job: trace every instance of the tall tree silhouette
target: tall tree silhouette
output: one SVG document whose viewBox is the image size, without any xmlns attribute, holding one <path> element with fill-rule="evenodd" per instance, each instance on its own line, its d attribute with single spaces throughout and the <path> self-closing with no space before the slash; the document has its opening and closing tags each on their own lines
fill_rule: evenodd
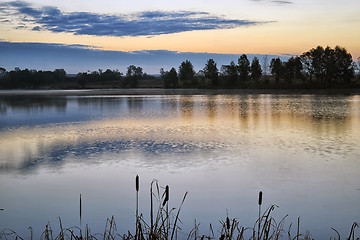
<svg viewBox="0 0 360 240">
<path fill-rule="evenodd" d="M 284 78 L 286 82 L 290 85 L 292 84 L 294 80 L 298 79 L 302 79 L 302 75 L 301 70 L 302 72 L 303 66 L 300 57 L 296 56 L 297 57 L 291 57 L 288 61 L 283 63 L 284 74 Z"/>
<path fill-rule="evenodd" d="M 262 75 L 262 71 L 261 66 L 257 57 L 254 57 L 253 59 L 250 67 L 251 77 L 254 83 L 254 84 L 258 85 L 261 77 Z"/>
<path fill-rule="evenodd" d="M 277 85 L 282 77 L 283 73 L 283 64 L 280 58 L 275 58 L 271 60 L 270 65 L 271 73 L 274 77 L 275 78 L 275 82 Z"/>
<path fill-rule="evenodd" d="M 221 68 L 222 75 L 225 81 L 225 83 L 226 87 L 233 88 L 235 88 L 237 83 L 238 77 L 238 69 L 233 60 L 232 62 L 231 60 L 230 65 L 223 65 Z"/>
<path fill-rule="evenodd" d="M 214 60 L 213 59 L 209 59 L 206 64 L 203 70 L 205 77 L 206 78 L 211 80 L 211 85 L 213 88 L 217 87 L 218 83 L 218 76 L 219 72 L 216 64 Z"/>
<path fill-rule="evenodd" d="M 189 60 L 185 60 L 187 61 L 182 62 L 179 68 L 179 77 L 183 87 L 188 87 L 196 85 L 195 72 L 193 68 L 193 66 Z"/>
<path fill-rule="evenodd" d="M 334 50 L 335 63 L 336 69 L 336 73 L 335 77 L 340 79 L 341 80 L 347 85 L 349 85 L 352 78 L 354 77 L 355 67 L 353 63 L 352 56 L 350 53 L 348 53 L 346 49 L 339 46 L 336 46 Z"/>
<path fill-rule="evenodd" d="M 246 54 L 242 54 L 238 60 L 238 67 L 240 83 L 241 85 L 245 84 L 248 79 L 248 78 L 250 71 L 250 63 L 248 59 Z"/>
</svg>

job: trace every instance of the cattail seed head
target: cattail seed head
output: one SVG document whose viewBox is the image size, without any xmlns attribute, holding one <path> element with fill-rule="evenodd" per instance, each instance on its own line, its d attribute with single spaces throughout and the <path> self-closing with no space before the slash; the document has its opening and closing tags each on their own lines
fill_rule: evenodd
<svg viewBox="0 0 360 240">
<path fill-rule="evenodd" d="M 229 231 L 230 228 L 230 220 L 227 216 L 226 221 L 226 226 Z"/>
<path fill-rule="evenodd" d="M 169 186 L 167 185 L 165 189 L 166 191 L 166 199 L 169 200 Z"/>
<path fill-rule="evenodd" d="M 136 179 L 136 190 L 138 193 L 139 189 L 139 177 L 137 174 Z"/>
<path fill-rule="evenodd" d="M 260 191 L 259 194 L 259 199 L 258 204 L 261 205 L 262 205 L 262 191 Z"/>
<path fill-rule="evenodd" d="M 163 207 L 166 203 L 167 201 L 168 203 L 169 199 L 169 188 L 168 184 L 165 188 L 165 198 L 163 202 Z"/>
</svg>

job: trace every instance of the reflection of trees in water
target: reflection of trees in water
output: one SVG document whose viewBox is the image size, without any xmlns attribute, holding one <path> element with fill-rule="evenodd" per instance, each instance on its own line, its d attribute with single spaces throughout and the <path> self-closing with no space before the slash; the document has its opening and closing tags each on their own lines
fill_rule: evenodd
<svg viewBox="0 0 360 240">
<path fill-rule="evenodd" d="M 59 112 L 66 112 L 67 102 L 66 98 L 62 97 L 36 96 L 7 96 L 5 97 L 0 97 L 0 110 L 1 114 L 6 114 L 8 109 L 11 109 L 15 111 L 34 112 L 42 112 L 54 109 Z"/>
<path fill-rule="evenodd" d="M 144 105 L 144 101 L 143 97 L 127 97 L 126 99 L 128 108 L 130 112 L 141 112 L 139 111 L 143 110 Z"/>
<path fill-rule="evenodd" d="M 141 97 L 101 98 L 77 98 L 79 105 L 93 107 L 99 109 L 103 107 L 115 109 L 128 106 L 129 110 L 139 112 L 155 106 L 158 111 L 175 111 L 181 115 L 175 115 L 179 118 L 171 120 L 180 126 L 193 126 L 191 122 L 185 121 L 181 117 L 204 121 L 205 128 L 207 119 L 215 127 L 211 130 L 218 131 L 231 131 L 240 126 L 247 127 L 251 125 L 249 133 L 252 133 L 251 127 L 265 126 L 256 129 L 283 130 L 286 135 L 289 130 L 296 129 L 296 134 L 320 135 L 324 134 L 328 137 L 333 138 L 335 134 L 340 133 L 336 136 L 343 136 L 344 132 L 354 127 L 353 119 L 358 117 L 360 101 L 351 101 L 353 97 L 336 96 L 298 95 L 242 95 L 214 96 L 170 96 L 162 98 L 150 99 Z M 16 169 L 29 169 L 45 163 L 59 164 L 70 155 L 81 158 L 85 158 L 101 152 L 112 152 L 119 153 L 130 148 L 149 153 L 153 152 L 155 154 L 168 151 L 184 153 L 178 148 L 190 150 L 194 148 L 167 140 L 159 139 L 155 142 L 132 139 L 123 142 L 104 139 L 104 141 L 87 143 L 67 142 L 65 144 L 51 143 L 47 140 L 48 145 L 41 146 L 43 140 L 35 141 L 26 141 L 13 148 L 13 158 L 24 155 L 23 164 Z M 12 108 L 35 109 L 58 106 L 66 109 L 66 98 L 61 97 L 54 101 L 51 97 L 43 98 L 19 98 L 7 98 L 5 99 L 0 98 L 1 109 Z M 0 161 L 0 171 L 11 170 L 11 166 Z M 154 131 L 164 131 L 161 125 Z M 235 125 L 233 120 L 238 120 L 241 124 Z M 6 151 L 3 151 L 3 159 L 7 160 L 5 156 Z M 30 147 L 32 143 L 37 146 Z M 33 102 L 28 103 L 29 99 Z M 178 146 L 173 148 L 170 146 Z"/>
<path fill-rule="evenodd" d="M 115 111 L 121 109 L 123 105 L 123 101 L 124 101 L 122 97 L 80 97 L 75 99 L 77 99 L 77 101 L 78 105 L 82 108 L 89 108 L 93 110 L 110 110 Z"/>
<path fill-rule="evenodd" d="M 206 109 L 209 120 L 214 120 L 217 114 L 217 104 L 218 102 L 216 96 L 212 95 L 208 95 L 206 101 Z"/>
<path fill-rule="evenodd" d="M 259 95 L 255 94 L 256 95 L 251 95 L 249 98 L 251 114 L 252 118 L 256 125 L 257 124 L 258 124 L 261 119 L 261 112 L 262 101 L 261 103 L 262 98 Z"/>
<path fill-rule="evenodd" d="M 261 120 L 270 119 L 272 123 L 280 124 L 282 119 L 295 122 L 302 121 L 300 122 L 309 121 L 308 124 L 319 124 L 317 123 L 333 124 L 340 127 L 348 121 L 352 113 L 351 108 L 353 108 L 349 97 L 339 96 L 315 95 L 241 95 L 238 97 L 239 113 L 239 118 L 243 120 L 253 119 L 255 125 Z"/>
<path fill-rule="evenodd" d="M 143 110 L 144 108 L 144 98 L 139 96 L 133 96 L 125 97 L 121 96 L 118 96 L 114 97 L 83 97 L 77 98 L 77 103 L 78 101 L 79 106 L 85 108 L 85 107 L 90 108 L 93 110 L 99 110 L 101 111 L 106 110 L 110 110 L 113 112 L 118 112 L 122 110 L 127 107 L 130 113 L 131 112 L 139 112 Z"/>
<path fill-rule="evenodd" d="M 339 122 L 339 123 L 343 122 L 351 115 L 350 106 L 350 102 L 348 98 L 342 97 L 331 96 L 327 97 L 323 96 L 313 96 L 311 100 L 311 116 L 313 121 L 317 122 L 321 121 L 330 122 Z"/>
<path fill-rule="evenodd" d="M 7 107 L 5 103 L 4 105 L 3 101 L 2 103 L 0 99 L 0 115 L 6 115 L 7 111 Z"/>
<path fill-rule="evenodd" d="M 161 103 L 161 108 L 163 111 L 167 111 L 176 112 L 178 107 L 178 97 L 176 96 L 170 95 L 172 96 L 166 96 L 162 97 L 160 101 Z"/>
<path fill-rule="evenodd" d="M 180 103 L 181 111 L 184 117 L 189 118 L 191 118 L 193 116 L 194 104 L 194 97 L 192 96 L 181 96 L 180 99 Z"/>
<path fill-rule="evenodd" d="M 239 110 L 240 118 L 244 119 L 248 119 L 247 118 L 249 114 L 249 102 L 247 96 L 248 95 L 239 95 L 239 100 L 238 98 L 239 106 Z"/>
</svg>

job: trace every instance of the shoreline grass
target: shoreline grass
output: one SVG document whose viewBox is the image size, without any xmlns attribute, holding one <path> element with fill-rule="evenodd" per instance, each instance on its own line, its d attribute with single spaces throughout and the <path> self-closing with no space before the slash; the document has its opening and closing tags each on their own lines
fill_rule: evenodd
<svg viewBox="0 0 360 240">
<path fill-rule="evenodd" d="M 279 206 L 273 205 L 269 206 L 263 213 L 261 210 L 263 195 L 262 191 L 259 192 L 258 204 L 259 208 L 259 217 L 252 226 L 248 227 L 241 226 L 239 221 L 235 218 L 230 218 L 227 216 L 224 220 L 220 220 L 217 234 L 214 233 L 212 224 L 209 225 L 209 234 L 206 235 L 199 232 L 199 225 L 195 220 L 194 227 L 187 233 L 182 232 L 181 226 L 179 226 L 181 209 L 186 199 L 188 192 L 184 194 L 181 204 L 178 208 L 169 208 L 170 190 L 168 184 L 162 192 L 157 180 L 152 181 L 150 187 L 150 223 L 146 222 L 143 213 L 139 213 L 139 206 L 138 202 L 139 192 L 139 175 L 135 179 L 136 201 L 136 218 L 134 235 L 129 229 L 127 233 L 118 233 L 114 215 L 106 220 L 104 233 L 97 233 L 93 234 L 86 223 L 84 230 L 82 227 L 82 197 L 80 193 L 80 209 L 79 214 L 80 226 L 64 227 L 61 219 L 59 216 L 59 232 L 55 234 L 49 222 L 45 228 L 39 239 L 50 240 L 63 240 L 67 239 L 82 240 L 95 240 L 99 239 L 108 240 L 120 239 L 125 240 L 165 240 L 184 239 L 188 240 L 193 239 L 209 239 L 230 240 L 234 239 L 239 240 L 276 240 L 280 239 L 299 240 L 309 240 L 313 239 L 308 231 L 304 233 L 300 233 L 300 217 L 297 219 L 296 232 L 295 236 L 291 234 L 292 222 L 286 229 L 284 223 L 287 215 L 278 220 L 273 217 L 272 212 Z M 33 228 L 28 227 L 30 238 L 18 235 L 16 232 L 10 229 L 5 229 L 0 232 L 0 239 L 6 240 L 11 239 L 20 240 L 29 239 L 33 240 Z M 354 222 L 350 228 L 349 234 L 346 238 L 342 238 L 337 230 L 332 228 L 336 236 L 329 238 L 336 240 L 344 239 L 351 240 L 360 240 L 359 223 Z M 154 213 L 154 198 L 158 204 L 155 216 Z"/>
</svg>

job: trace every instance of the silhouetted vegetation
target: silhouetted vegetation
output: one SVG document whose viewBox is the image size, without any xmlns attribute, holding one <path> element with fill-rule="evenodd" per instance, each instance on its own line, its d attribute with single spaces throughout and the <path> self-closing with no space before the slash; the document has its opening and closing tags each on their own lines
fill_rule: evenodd
<svg viewBox="0 0 360 240">
<path fill-rule="evenodd" d="M 247 55 L 243 54 L 238 60 L 238 66 L 239 78 L 240 82 L 239 86 L 244 87 L 248 80 L 248 79 L 250 72 L 250 63 L 247 57 Z"/>
<path fill-rule="evenodd" d="M 261 210 L 263 194 L 260 190 L 257 203 L 259 208 L 258 217 L 252 226 L 245 227 L 241 225 L 240 220 L 236 218 L 231 219 L 229 216 L 219 221 L 219 226 L 215 228 L 210 223 L 207 235 L 198 229 L 200 224 L 195 221 L 194 227 L 189 231 L 184 231 L 181 227 L 180 213 L 187 196 L 188 192 L 186 192 L 178 208 L 170 207 L 170 189 L 168 185 L 164 188 L 160 187 L 157 180 L 153 180 L 150 186 L 150 222 L 146 220 L 145 214 L 139 212 L 139 176 L 136 176 L 135 183 L 136 199 L 135 230 L 132 234 L 130 230 L 126 233 L 118 233 L 117 226 L 114 216 L 106 221 L 104 233 L 92 234 L 87 223 L 85 228 L 82 227 L 82 199 L 80 193 L 79 218 L 80 226 L 64 227 L 60 217 L 59 218 L 59 232 L 57 233 L 52 229 L 50 223 L 46 224 L 44 232 L 41 235 L 41 239 L 50 240 L 57 239 L 61 240 L 68 239 L 78 239 L 91 240 L 95 239 L 152 240 L 194 239 L 210 239 L 229 240 L 235 239 L 240 240 L 250 239 L 255 240 L 277 240 L 286 238 L 295 240 L 308 240 L 313 239 L 309 231 L 304 233 L 300 232 L 300 216 L 297 220 L 297 224 L 292 228 L 292 224 L 285 226 L 285 220 L 287 216 L 277 220 L 273 215 L 273 211 L 279 206 L 271 205 L 263 212 Z M 21 236 L 11 229 L 5 229 L 0 232 L 0 239 L 25 239 Z M 347 239 L 357 239 L 359 224 L 355 221 L 350 228 L 350 232 Z M 336 229 L 332 228 L 337 236 L 329 239 L 341 239 L 340 235 Z M 29 227 L 30 233 L 30 239 L 33 239 L 32 227 Z"/>
<path fill-rule="evenodd" d="M 221 68 L 221 86 L 223 86 L 225 88 L 234 88 L 237 84 L 238 86 L 238 69 L 234 62 L 232 61 L 231 60 L 230 65 L 223 65 Z"/>
<path fill-rule="evenodd" d="M 181 88 L 200 88 L 245 89 L 313 89 L 360 88 L 360 75 L 355 76 L 355 71 L 358 67 L 345 48 L 338 46 L 334 48 L 317 46 L 299 56 L 293 56 L 284 61 L 277 57 L 268 61 L 267 54 L 263 57 L 261 66 L 259 59 L 255 57 L 250 61 L 245 53 L 238 58 L 237 66 L 233 60 L 227 65 L 222 65 L 219 72 L 216 62 L 212 59 L 207 60 L 204 68 L 196 73 L 192 64 L 189 60 L 182 62 L 177 72 L 175 68 L 171 68 L 170 71 L 160 70 L 160 76 L 153 76 L 143 73 L 143 68 L 132 65 L 128 67 L 125 76 L 117 70 L 102 70 L 79 73 L 75 76 L 67 75 L 63 68 L 52 71 L 21 70 L 17 68 L 9 72 L 0 67 L 0 89 L 43 89 L 60 88 L 64 89 L 73 88 L 125 88 L 148 87 Z M 269 70 L 272 75 L 267 75 Z M 360 70 L 360 58 L 358 64 Z"/>
<path fill-rule="evenodd" d="M 75 79 L 74 78 L 70 78 L 68 79 L 69 81 L 74 80 L 77 82 L 80 88 L 85 88 L 93 84 L 98 83 L 102 84 L 107 83 L 107 84 L 111 83 L 114 85 L 112 86 L 121 87 L 127 86 L 126 85 L 123 78 L 121 73 L 117 70 L 111 71 L 113 70 L 108 69 L 104 72 L 101 68 L 99 71 L 94 71 L 90 73 L 85 72 L 81 73 L 78 73 Z"/>
<path fill-rule="evenodd" d="M 195 77 L 195 72 L 193 68 L 193 66 L 189 60 L 185 60 L 187 61 L 182 62 L 179 68 L 179 74 L 180 86 L 185 88 L 192 87 L 196 87 L 197 85 L 197 80 Z"/>
<path fill-rule="evenodd" d="M 209 59 L 206 64 L 203 70 L 205 78 L 210 80 L 210 83 L 212 88 L 216 88 L 218 85 L 219 75 L 219 71 L 217 67 L 217 65 L 213 59 Z"/>
<path fill-rule="evenodd" d="M 173 68 L 169 71 L 164 71 L 162 68 L 160 71 L 162 80 L 163 78 L 164 80 L 164 84 L 165 88 L 177 88 L 178 84 L 178 76 L 175 68 Z"/>
<path fill-rule="evenodd" d="M 260 79 L 262 75 L 262 71 L 261 66 L 257 57 L 254 57 L 253 59 L 250 67 L 251 77 L 252 80 L 254 85 L 253 86 L 255 87 L 259 85 Z"/>
<path fill-rule="evenodd" d="M 306 70 L 305 74 L 307 74 L 308 80 L 311 83 L 323 87 L 332 87 L 345 86 L 349 87 L 352 85 L 351 81 L 354 76 L 355 65 L 353 62 L 351 54 L 344 48 L 337 46 L 333 49 L 329 47 L 324 48 L 320 46 L 316 47 L 302 54 L 301 58 Z"/>
</svg>

